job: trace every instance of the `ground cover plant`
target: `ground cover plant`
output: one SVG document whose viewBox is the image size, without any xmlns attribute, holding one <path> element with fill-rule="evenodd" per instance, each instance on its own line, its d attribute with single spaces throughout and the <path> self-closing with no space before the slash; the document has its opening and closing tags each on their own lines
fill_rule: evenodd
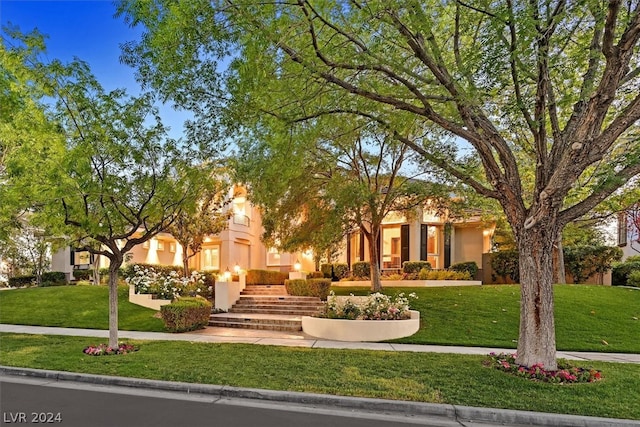
<svg viewBox="0 0 640 427">
<path fill-rule="evenodd" d="M 565 385 L 531 381 L 482 365 L 489 356 L 476 356 L 427 353 L 281 347 L 240 344 L 215 344 L 190 342 L 128 341 L 139 347 L 138 351 L 113 357 L 95 357 L 83 354 L 82 349 L 96 339 L 83 337 L 0 334 L 0 364 L 4 365 L 108 375 L 278 390 L 416 401 L 606 417 L 640 419 L 640 365 L 593 362 L 587 366 L 604 372 L 604 379 L 593 383 Z"/>
<path fill-rule="evenodd" d="M 69 286 L 45 288 L 29 288 L 4 291 L 0 292 L 0 323 L 97 329 L 108 329 L 109 323 L 109 290 L 107 286 L 89 286 Z M 124 330 L 155 331 L 164 331 L 162 319 L 154 317 L 156 311 L 133 304 L 128 301 L 128 287 L 122 286 L 118 290 L 118 301 L 119 329 Z"/>
</svg>

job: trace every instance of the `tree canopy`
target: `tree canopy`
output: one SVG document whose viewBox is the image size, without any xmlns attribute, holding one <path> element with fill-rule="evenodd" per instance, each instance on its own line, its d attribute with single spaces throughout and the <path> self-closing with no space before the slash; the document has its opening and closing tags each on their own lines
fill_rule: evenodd
<svg viewBox="0 0 640 427">
<path fill-rule="evenodd" d="M 194 1 L 177 6 L 168 0 L 120 2 L 120 10 L 132 24 L 144 24 L 146 31 L 141 42 L 130 46 L 129 57 L 144 77 L 169 97 L 187 76 L 210 70 L 212 58 L 233 59 L 227 80 L 221 75 L 197 81 L 196 88 L 212 95 L 226 89 L 233 95 L 229 100 L 248 106 L 256 114 L 270 114 L 289 122 L 310 121 L 325 115 L 358 115 L 384 126 L 428 163 L 464 183 L 479 194 L 499 202 L 513 231 L 519 252 L 522 291 L 518 363 L 528 366 L 538 363 L 555 369 L 555 331 L 553 313 L 552 246 L 565 225 L 594 208 L 640 172 L 640 148 L 637 122 L 640 117 L 640 2 L 615 0 L 473 2 L 455 1 L 348 1 L 302 0 L 298 2 Z M 482 177 L 469 170 L 470 158 L 481 164 Z M 470 156 L 459 155 L 457 148 L 466 147 Z"/>
<path fill-rule="evenodd" d="M 155 109 L 152 96 L 129 97 L 123 90 L 105 91 L 91 73 L 87 65 L 78 59 L 68 64 L 42 60 L 43 43 L 40 34 L 25 35 L 15 32 L 0 45 L 3 76 L 9 83 L 3 96 L 16 100 L 16 108 L 9 111 L 7 126 L 0 135 L 5 155 L 4 181 L 1 189 L 6 218 L 13 218 L 26 211 L 29 223 L 46 231 L 48 235 L 58 236 L 74 247 L 104 256 L 109 259 L 110 309 L 110 346 L 117 346 L 117 274 L 126 253 L 168 227 L 186 206 L 195 202 L 198 186 L 199 169 L 193 167 L 189 147 L 183 142 L 169 139 Z M 34 113 L 34 120 L 30 122 L 25 113 Z M 10 132 L 14 128 L 25 132 Z"/>
</svg>

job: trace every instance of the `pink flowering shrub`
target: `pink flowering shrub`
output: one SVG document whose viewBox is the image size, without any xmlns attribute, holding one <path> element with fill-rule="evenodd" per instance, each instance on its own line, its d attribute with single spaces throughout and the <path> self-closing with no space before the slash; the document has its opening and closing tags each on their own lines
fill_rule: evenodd
<svg viewBox="0 0 640 427">
<path fill-rule="evenodd" d="M 89 346 L 84 349 L 83 353 L 93 356 L 114 355 L 131 353 L 138 350 L 138 348 L 130 344 L 120 343 L 116 349 L 105 344 L 100 344 L 96 346 Z"/>
<path fill-rule="evenodd" d="M 516 354 L 507 354 L 503 353 L 497 354 L 492 352 L 489 355 L 492 360 L 487 363 L 498 369 L 515 375 L 521 377 L 538 381 L 556 383 L 582 383 L 598 381 L 602 378 L 601 372 L 593 369 L 588 369 L 575 367 L 564 361 L 559 361 L 558 366 L 559 369 L 554 371 L 544 369 L 543 365 L 534 365 L 530 367 L 521 366 L 515 363 Z"/>
</svg>

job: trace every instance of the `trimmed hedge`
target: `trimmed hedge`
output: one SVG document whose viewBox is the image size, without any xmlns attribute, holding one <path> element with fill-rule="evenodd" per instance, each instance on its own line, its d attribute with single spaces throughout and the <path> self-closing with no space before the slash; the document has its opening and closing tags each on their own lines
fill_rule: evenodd
<svg viewBox="0 0 640 427">
<path fill-rule="evenodd" d="M 349 266 L 345 263 L 334 263 L 333 266 L 333 273 L 334 277 L 338 280 L 345 278 L 349 276 Z"/>
<path fill-rule="evenodd" d="M 403 264 L 403 273 L 410 274 L 415 274 L 419 273 L 423 269 L 430 270 L 432 268 L 430 263 L 427 261 L 405 261 Z"/>
<path fill-rule="evenodd" d="M 65 272 L 53 271 L 55 272 L 47 272 L 43 273 L 41 278 L 42 280 L 40 286 L 44 287 L 53 286 L 62 286 L 67 284 Z"/>
<path fill-rule="evenodd" d="M 459 272 L 447 270 L 438 270 L 422 269 L 418 274 L 418 279 L 421 280 L 470 280 L 472 279 L 468 272 Z"/>
<path fill-rule="evenodd" d="M 283 285 L 289 276 L 288 272 L 284 272 L 269 270 L 254 270 L 247 270 L 246 285 Z"/>
<path fill-rule="evenodd" d="M 11 287 L 19 287 L 35 285 L 36 281 L 36 276 L 32 275 L 22 275 L 24 276 L 20 276 L 10 277 L 8 280 L 8 286 Z"/>
<path fill-rule="evenodd" d="M 471 278 L 475 278 L 479 270 L 479 269 L 475 261 L 471 261 L 465 262 L 456 263 L 450 266 L 448 270 L 459 272 L 468 272 Z"/>
<path fill-rule="evenodd" d="M 322 300 L 326 300 L 329 294 L 331 285 L 331 280 L 326 278 L 316 278 L 312 279 L 299 279 L 285 280 L 286 289 L 288 294 L 294 296 L 307 296 L 318 297 Z"/>
<path fill-rule="evenodd" d="M 166 329 L 170 332 L 182 332 L 191 331 L 204 328 L 208 323 L 212 308 L 212 304 L 204 298 L 198 297 L 182 297 L 169 304 L 161 307 L 161 313 Z"/>
<path fill-rule="evenodd" d="M 369 278 L 370 276 L 371 267 L 370 262 L 364 261 L 360 261 L 358 262 L 354 262 L 352 265 L 352 272 L 353 276 L 365 278 Z"/>
<path fill-rule="evenodd" d="M 313 271 L 315 272 L 311 272 L 307 273 L 307 278 L 310 279 L 320 279 L 325 278 L 324 273 L 323 273 L 319 271 Z"/>
<path fill-rule="evenodd" d="M 74 279 L 77 280 L 90 280 L 93 276 L 93 270 L 91 269 L 75 269 L 77 270 L 73 270 L 72 274 Z"/>
<path fill-rule="evenodd" d="M 324 278 L 329 278 L 330 280 L 333 276 L 333 265 L 329 263 L 327 264 L 321 264 L 320 267 L 320 271 L 323 275 Z"/>
</svg>

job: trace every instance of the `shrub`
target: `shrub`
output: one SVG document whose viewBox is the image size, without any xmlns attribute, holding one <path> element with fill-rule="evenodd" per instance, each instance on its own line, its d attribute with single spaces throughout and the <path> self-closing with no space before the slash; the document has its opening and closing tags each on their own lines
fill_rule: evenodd
<svg viewBox="0 0 640 427">
<path fill-rule="evenodd" d="M 358 262 L 354 262 L 352 265 L 352 272 L 353 276 L 358 277 L 365 278 L 369 278 L 370 276 L 371 267 L 370 262 L 365 261 L 362 261 Z"/>
<path fill-rule="evenodd" d="M 431 264 L 427 261 L 405 261 L 403 264 L 403 272 L 406 274 L 414 274 L 419 273 L 423 269 L 431 270 Z"/>
<path fill-rule="evenodd" d="M 450 270 L 458 272 L 468 272 L 471 278 L 475 278 L 479 270 L 477 264 L 473 260 L 468 262 L 462 262 L 454 264 L 449 267 Z"/>
<path fill-rule="evenodd" d="M 324 279 L 325 278 L 333 279 L 333 265 L 329 263 L 327 264 L 321 264 L 320 267 L 320 271 L 323 275 Z"/>
<path fill-rule="evenodd" d="M 308 279 L 307 282 L 312 291 L 311 296 L 317 296 L 322 300 L 326 300 L 330 292 L 331 280 L 323 278 L 314 278 L 312 279 Z"/>
<path fill-rule="evenodd" d="M 418 279 L 421 280 L 471 280 L 471 277 L 468 272 L 459 272 L 447 270 L 436 270 L 422 269 L 418 274 Z"/>
<path fill-rule="evenodd" d="M 590 277 L 595 274 L 602 274 L 611 269 L 612 263 L 621 259 L 622 255 L 622 250 L 617 247 L 582 245 L 580 246 L 571 246 L 564 248 L 564 259 L 566 271 L 572 276 L 574 283 L 584 283 Z"/>
<path fill-rule="evenodd" d="M 333 292 L 330 292 L 327 302 L 326 311 L 321 315 L 328 318 L 353 320 L 357 319 L 364 320 L 399 320 L 411 318 L 409 303 L 409 299 L 417 299 L 416 295 L 412 293 L 407 296 L 403 293 L 390 297 L 381 293 L 373 293 L 366 297 L 354 297 L 353 294 L 340 302 Z M 351 298 L 357 298 L 356 302 Z"/>
<path fill-rule="evenodd" d="M 9 287 L 17 287 L 30 286 L 35 285 L 36 281 L 36 277 L 33 275 L 25 275 L 21 276 L 9 277 L 8 282 Z"/>
<path fill-rule="evenodd" d="M 640 270 L 633 270 L 628 276 L 627 280 L 627 284 L 628 286 L 639 287 L 640 289 Z"/>
<path fill-rule="evenodd" d="M 283 272 L 270 270 L 254 270 L 247 270 L 246 285 L 284 285 L 286 279 L 288 279 L 289 275 L 287 272 Z"/>
<path fill-rule="evenodd" d="M 197 271 L 193 271 L 190 277 L 183 277 L 176 270 L 165 273 L 159 273 L 152 267 L 142 267 L 137 264 L 134 268 L 135 275 L 126 279 L 127 284 L 133 285 L 135 289 L 135 293 L 142 294 L 151 294 L 155 295 L 160 299 L 167 299 L 171 300 L 180 296 L 185 296 L 208 295 L 210 293 L 205 285 L 205 280 L 203 275 Z"/>
<path fill-rule="evenodd" d="M 144 269 L 153 269 L 157 273 L 161 275 L 169 275 L 173 272 L 175 272 L 180 276 L 182 276 L 184 270 L 182 266 L 164 265 L 159 265 L 143 263 L 132 263 L 125 266 L 121 273 L 125 279 L 130 278 L 136 275 L 136 267 Z M 109 275 L 108 268 L 105 274 Z"/>
<path fill-rule="evenodd" d="M 285 280 L 286 289 L 288 294 L 294 296 L 307 296 L 318 297 L 323 300 L 326 300 L 329 294 L 331 285 L 331 280 L 323 278 L 317 279 L 299 279 Z"/>
<path fill-rule="evenodd" d="M 292 296 L 310 296 L 310 290 L 307 284 L 307 280 L 303 279 L 287 279 L 284 283 L 287 293 Z"/>
<path fill-rule="evenodd" d="M 166 329 L 171 332 L 182 332 L 191 331 L 204 328 L 208 323 L 211 312 L 212 304 L 204 298 L 198 297 L 184 297 L 178 299 L 170 304 L 161 307 L 161 313 Z"/>
<path fill-rule="evenodd" d="M 612 286 L 624 286 L 628 285 L 629 278 L 630 274 L 636 271 L 640 271 L 640 260 L 632 259 L 637 257 L 629 257 L 625 262 L 619 263 L 614 264 L 612 270 Z"/>
<path fill-rule="evenodd" d="M 67 284 L 66 277 L 65 273 L 57 271 L 55 272 L 47 272 L 43 273 L 41 278 L 42 280 L 40 286 L 44 287 L 53 286 L 62 286 Z"/>
<path fill-rule="evenodd" d="M 310 272 L 307 274 L 307 278 L 310 279 L 320 279 L 325 278 L 324 273 L 319 271 L 313 271 L 315 272 Z"/>
<path fill-rule="evenodd" d="M 72 274 L 75 280 L 89 280 L 91 279 L 93 275 L 93 271 L 90 269 L 75 269 L 77 270 L 73 270 Z"/>
<path fill-rule="evenodd" d="M 334 263 L 333 266 L 333 271 L 334 277 L 338 280 L 345 278 L 349 276 L 349 268 L 347 264 L 345 263 Z"/>
<path fill-rule="evenodd" d="M 494 253 L 491 258 L 491 266 L 494 272 L 505 279 L 510 278 L 515 282 L 519 282 L 519 255 L 517 250 L 507 250 Z"/>
</svg>

